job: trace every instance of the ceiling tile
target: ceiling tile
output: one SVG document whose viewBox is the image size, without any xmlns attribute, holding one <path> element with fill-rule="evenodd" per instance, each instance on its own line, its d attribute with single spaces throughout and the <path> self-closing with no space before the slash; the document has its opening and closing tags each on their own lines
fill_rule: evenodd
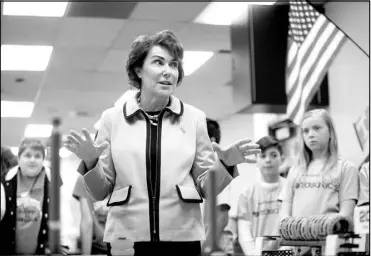
<svg viewBox="0 0 371 256">
<path fill-rule="evenodd" d="M 96 71 L 101 64 L 107 54 L 107 50 L 103 49 L 97 49 L 73 48 L 59 47 L 54 49 L 52 58 L 49 64 L 49 69 L 71 70 L 72 69 L 77 70 Z"/>
<path fill-rule="evenodd" d="M 43 72 L 19 71 L 1 71 L 1 100 L 28 101 L 34 101 L 35 98 L 42 81 L 43 77 L 46 74 Z M 22 82 L 16 82 L 17 77 L 25 80 Z"/>
<path fill-rule="evenodd" d="M 177 34 L 185 25 L 185 23 L 177 22 L 152 21 L 136 20 L 127 20 L 123 28 L 120 32 L 119 36 L 115 40 L 113 46 L 114 49 L 122 49 L 128 51 L 130 48 L 132 43 L 138 36 L 143 35 L 147 35 L 151 34 L 167 29 L 172 31 Z"/>
<path fill-rule="evenodd" d="M 228 26 L 209 25 L 205 24 L 189 23 L 177 34 L 179 37 L 186 50 L 201 50 L 210 51 L 229 50 L 231 49 L 230 36 L 230 27 Z"/>
<path fill-rule="evenodd" d="M 11 147 L 18 147 L 24 135 L 25 128 L 28 123 L 29 119 L 27 118 L 1 118 L 1 145 Z"/>
<path fill-rule="evenodd" d="M 53 45 L 58 34 L 61 23 L 61 18 L 43 17 L 35 17 L 13 16 L 2 16 L 1 25 L 1 43 L 4 44 L 36 45 Z"/>
<path fill-rule="evenodd" d="M 63 21 L 56 45 L 63 47 L 73 47 L 96 48 L 109 48 L 114 40 L 117 36 L 125 21 L 117 19 L 81 18 L 65 18 Z"/>
<path fill-rule="evenodd" d="M 66 16 L 71 17 L 88 17 L 101 18 L 124 19 L 128 19 L 130 16 L 133 10 L 138 3 L 134 2 L 110 2 L 106 1 L 100 2 L 96 2 L 70 2 L 69 7 L 67 11 Z"/>
<path fill-rule="evenodd" d="M 132 13 L 130 19 L 137 19 L 163 21 L 191 22 L 208 4 L 207 2 L 140 2 Z"/>
<path fill-rule="evenodd" d="M 129 53 L 128 51 L 116 50 L 109 50 L 102 64 L 99 69 L 99 71 L 108 72 L 126 73 L 126 62 L 128 58 Z"/>
<path fill-rule="evenodd" d="M 86 93 L 90 91 L 101 92 L 108 90 L 114 90 L 114 91 L 123 89 L 127 84 L 127 78 L 126 73 L 123 72 L 119 74 L 115 73 L 103 72 L 98 72 L 80 71 L 74 70 L 70 71 L 66 70 L 50 70 L 46 79 L 44 88 L 48 90 L 64 90 L 78 92 L 82 94 Z"/>
</svg>

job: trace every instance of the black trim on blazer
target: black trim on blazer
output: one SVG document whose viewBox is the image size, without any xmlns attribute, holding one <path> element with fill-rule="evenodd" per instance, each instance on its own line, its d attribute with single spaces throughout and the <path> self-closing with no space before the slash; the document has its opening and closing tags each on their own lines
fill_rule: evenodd
<svg viewBox="0 0 371 256">
<path fill-rule="evenodd" d="M 166 107 L 164 110 L 169 112 L 175 115 L 175 116 L 179 116 L 178 117 L 183 115 L 184 109 L 184 107 L 182 101 L 179 100 L 180 106 L 180 112 L 178 113 L 175 112 L 170 109 L 171 108 Z"/>
<path fill-rule="evenodd" d="M 160 198 L 161 182 L 161 157 L 162 139 L 161 141 L 162 135 L 162 120 L 165 113 L 164 111 L 159 114 L 157 128 L 157 133 L 156 137 L 157 141 L 156 156 L 156 173 L 158 176 L 156 180 L 156 186 L 157 190 L 155 191 L 156 195 L 156 203 L 155 201 L 156 207 L 156 214 L 155 219 L 156 217 L 156 224 L 155 222 L 157 232 L 156 237 L 156 241 L 160 241 L 159 232 L 159 202 Z"/>
<path fill-rule="evenodd" d="M 143 115 L 146 121 L 146 149 L 146 173 L 147 185 L 149 210 L 150 235 L 151 241 L 155 241 L 155 239 L 152 231 L 154 230 L 153 212 L 154 210 L 152 200 L 153 196 L 151 186 L 151 163 L 150 148 L 151 140 L 150 142 L 151 132 L 151 126 L 150 122 L 148 118 L 144 113 Z"/>
<path fill-rule="evenodd" d="M 202 203 L 203 201 L 202 197 L 196 188 L 195 189 L 199 195 L 200 197 L 200 199 L 188 199 L 183 197 L 180 189 L 178 185 L 176 185 L 176 188 L 178 195 L 183 202 L 188 203 Z"/>
<path fill-rule="evenodd" d="M 123 106 L 123 113 L 125 118 L 128 119 L 129 119 L 134 116 L 140 112 L 142 111 L 138 108 L 136 111 L 129 115 L 126 115 L 127 102 L 125 102 Z"/>
<path fill-rule="evenodd" d="M 107 206 L 116 206 L 123 205 L 129 201 L 132 187 L 130 184 L 129 186 L 127 195 L 125 199 L 120 201 L 110 203 L 111 198 L 113 194 L 115 191 L 112 192 L 107 202 Z M 122 188 L 119 190 L 127 188 L 125 187 L 123 188 Z"/>
<path fill-rule="evenodd" d="M 359 206 L 357 207 L 361 206 L 365 206 L 370 205 L 370 202 L 365 202 L 356 206 Z"/>
<path fill-rule="evenodd" d="M 178 117 L 182 116 L 184 112 L 184 108 L 183 104 L 179 99 L 180 108 L 180 112 L 178 113 L 167 107 L 159 114 L 157 126 L 151 125 L 150 121 L 142 109 L 138 109 L 131 114 L 126 116 L 127 103 L 126 101 L 123 107 L 123 113 L 125 118 L 129 119 L 138 114 L 142 113 L 146 122 L 146 174 L 148 195 L 150 232 L 151 241 L 159 241 L 160 236 L 159 233 L 159 202 L 160 198 L 161 164 L 161 145 L 162 123 L 162 119 L 164 115 L 167 111 L 174 115 Z M 152 143 L 155 143 L 155 149 L 156 149 L 153 159 L 151 156 L 151 149 Z M 152 178 L 153 173 L 156 179 L 154 184 Z M 171 104 L 171 97 L 168 106 L 172 105 Z M 156 233 L 152 232 L 156 229 Z M 153 187 L 153 192 L 151 187 Z M 155 196 L 155 201 L 153 201 Z"/>
<path fill-rule="evenodd" d="M 164 110 L 169 112 L 176 116 L 182 116 L 184 111 L 183 103 L 180 99 L 179 101 L 180 105 L 180 110 L 179 114 L 175 112 L 169 108 L 165 108 Z"/>
<path fill-rule="evenodd" d="M 182 101 L 178 99 L 179 101 L 180 108 L 180 112 L 179 113 L 175 112 L 171 109 L 169 107 L 171 104 L 171 96 L 170 99 L 169 103 L 164 109 L 165 113 L 166 111 L 170 113 L 171 113 L 176 116 L 179 117 L 183 115 L 184 111 L 184 106 Z M 125 102 L 123 106 L 123 114 L 126 119 L 129 119 L 138 114 L 142 112 L 143 111 L 139 108 L 129 115 L 125 114 L 127 113 L 127 102 Z"/>
<path fill-rule="evenodd" d="M 158 202 L 159 202 L 158 194 L 157 189 L 158 191 L 158 182 L 160 178 L 158 173 L 159 169 L 157 168 L 158 150 L 157 152 L 158 144 L 158 126 L 160 122 L 160 113 L 158 120 L 157 126 L 151 125 L 150 126 L 151 139 L 150 156 L 150 166 L 151 166 L 150 170 L 151 178 L 152 194 L 152 198 L 151 198 L 153 210 L 152 212 L 153 216 L 154 222 L 153 224 L 156 231 L 157 231 L 153 236 L 154 241 L 157 242 L 159 241 L 159 224 L 158 226 L 159 218 L 159 206 Z"/>
</svg>

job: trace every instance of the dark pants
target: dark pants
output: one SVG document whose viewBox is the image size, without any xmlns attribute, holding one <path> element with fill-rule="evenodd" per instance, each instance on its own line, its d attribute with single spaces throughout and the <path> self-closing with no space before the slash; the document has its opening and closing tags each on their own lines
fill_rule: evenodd
<svg viewBox="0 0 371 256">
<path fill-rule="evenodd" d="M 135 253 L 134 256 L 147 256 L 151 255 L 172 256 L 201 256 L 201 245 L 200 241 L 193 241 L 191 242 L 134 242 L 134 249 Z"/>
</svg>

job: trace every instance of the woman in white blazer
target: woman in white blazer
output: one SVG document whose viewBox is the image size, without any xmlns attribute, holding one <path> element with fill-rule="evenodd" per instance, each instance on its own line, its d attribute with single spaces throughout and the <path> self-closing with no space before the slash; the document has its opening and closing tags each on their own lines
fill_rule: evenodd
<svg viewBox="0 0 371 256">
<path fill-rule="evenodd" d="M 215 170 L 217 174 L 217 194 L 233 179 L 226 171 L 225 166 L 231 166 L 244 162 L 254 162 L 246 157 L 260 152 L 257 144 L 251 144 L 249 139 L 242 140 L 223 150 L 216 146 L 216 156 L 207 133 L 205 113 L 200 110 L 181 101 L 173 95 L 175 88 L 181 84 L 184 75 L 182 63 L 183 49 L 178 39 L 172 32 L 165 30 L 149 36 L 140 36 L 132 44 L 126 68 L 131 85 L 139 89 L 138 93 L 124 103 L 104 111 L 101 118 L 101 123 L 96 140 L 93 142 L 87 130 L 83 128 L 84 137 L 75 131 L 71 131 L 65 146 L 82 160 L 79 170 L 83 175 L 88 190 L 96 200 L 102 200 L 109 194 L 109 211 L 103 240 L 114 245 L 116 240 L 130 240 L 134 242 L 135 255 L 177 255 L 198 256 L 201 251 L 200 241 L 205 239 L 204 226 L 199 205 L 206 196 L 210 170 Z"/>
</svg>

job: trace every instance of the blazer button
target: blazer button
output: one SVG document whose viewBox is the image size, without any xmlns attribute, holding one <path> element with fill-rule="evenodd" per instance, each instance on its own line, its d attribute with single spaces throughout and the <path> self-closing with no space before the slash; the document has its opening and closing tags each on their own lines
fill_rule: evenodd
<svg viewBox="0 0 371 256">
<path fill-rule="evenodd" d="M 9 186 L 9 182 L 6 182 L 6 186 Z"/>
<path fill-rule="evenodd" d="M 44 235 L 45 233 L 46 235 L 46 230 L 45 229 L 42 231 Z"/>
<path fill-rule="evenodd" d="M 48 218 L 48 214 L 46 212 L 44 216 L 46 217 L 44 218 Z"/>
<path fill-rule="evenodd" d="M 13 215 L 13 211 L 11 211 L 10 214 Z"/>
<path fill-rule="evenodd" d="M 41 243 L 40 248 L 43 248 L 43 244 L 42 245 Z"/>
</svg>

